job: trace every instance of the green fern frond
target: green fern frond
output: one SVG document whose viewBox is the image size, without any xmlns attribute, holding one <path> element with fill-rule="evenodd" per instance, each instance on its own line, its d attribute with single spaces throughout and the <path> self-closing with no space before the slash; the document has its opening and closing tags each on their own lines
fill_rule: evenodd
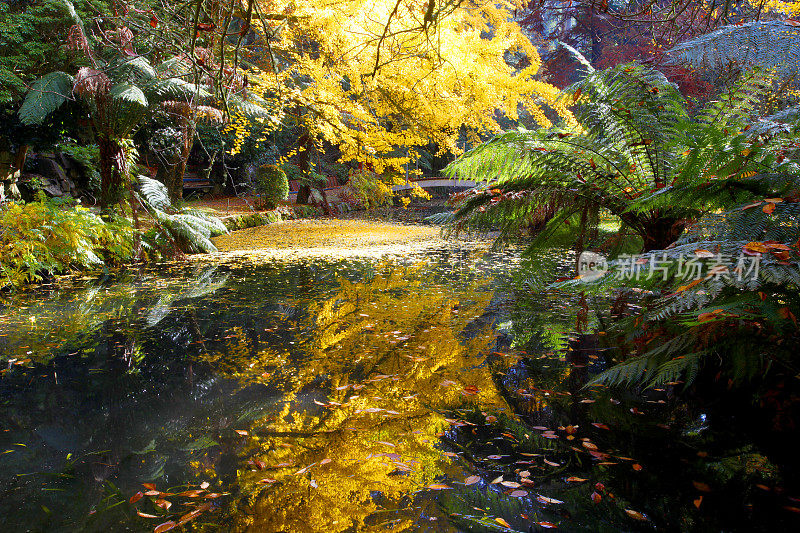
<svg viewBox="0 0 800 533">
<path fill-rule="evenodd" d="M 35 82 L 26 96 L 18 112 L 21 123 L 28 125 L 41 125 L 48 115 L 56 110 L 67 101 L 72 92 L 74 78 L 70 75 L 60 71 L 56 71 L 47 74 Z"/>
<path fill-rule="evenodd" d="M 185 208 L 176 212 L 169 200 L 167 189 L 163 183 L 144 176 L 139 176 L 139 197 L 148 208 L 155 219 L 161 225 L 184 252 L 193 253 L 212 253 L 218 251 L 209 238 L 228 232 L 223 223 L 217 218 L 197 210 Z"/>
</svg>

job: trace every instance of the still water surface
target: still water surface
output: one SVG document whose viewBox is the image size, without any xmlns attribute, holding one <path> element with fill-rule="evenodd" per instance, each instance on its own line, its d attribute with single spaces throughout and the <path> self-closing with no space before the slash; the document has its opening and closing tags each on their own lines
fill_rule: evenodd
<svg viewBox="0 0 800 533">
<path fill-rule="evenodd" d="M 589 376 L 603 366 L 602 353 L 582 350 L 579 338 L 570 335 L 578 303 L 533 283 L 543 268 L 521 263 L 518 254 L 449 246 L 435 252 L 384 259 L 316 259 L 171 266 L 108 280 L 80 280 L 68 288 L 5 296 L 0 309 L 0 360 L 6 361 L 0 382 L 0 505 L 4 531 L 140 531 L 169 530 L 289 532 L 402 531 L 537 531 L 554 527 L 569 531 L 708 530 L 774 530 L 794 527 L 793 502 L 782 471 L 756 441 L 735 431 L 724 418 L 715 428 L 710 410 L 676 401 L 670 389 L 640 399 L 584 388 Z"/>
</svg>

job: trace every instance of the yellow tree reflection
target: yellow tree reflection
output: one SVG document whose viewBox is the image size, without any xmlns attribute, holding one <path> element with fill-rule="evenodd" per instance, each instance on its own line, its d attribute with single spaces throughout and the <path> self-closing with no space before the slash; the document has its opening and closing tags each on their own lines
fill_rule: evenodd
<svg viewBox="0 0 800 533">
<path fill-rule="evenodd" d="M 396 509 L 404 498 L 437 482 L 448 468 L 448 461 L 436 447 L 439 435 L 450 427 L 444 412 L 474 401 L 487 408 L 507 407 L 497 392 L 483 357 L 492 350 L 496 339 L 489 325 L 478 319 L 491 300 L 491 293 L 478 283 L 460 283 L 456 288 L 428 282 L 418 268 L 384 267 L 368 281 L 355 283 L 342 279 L 337 294 L 310 307 L 306 319 L 297 326 L 303 340 L 282 355 L 272 348 L 258 350 L 255 359 L 241 341 L 232 339 L 228 351 L 210 356 L 230 367 L 235 359 L 241 364 L 230 372 L 246 381 L 283 386 L 282 409 L 253 423 L 246 436 L 238 479 L 244 497 L 235 501 L 234 531 L 335 532 L 349 530 L 369 531 L 385 528 L 391 514 L 377 511 Z M 393 530 L 409 529 L 413 521 L 395 516 Z"/>
</svg>

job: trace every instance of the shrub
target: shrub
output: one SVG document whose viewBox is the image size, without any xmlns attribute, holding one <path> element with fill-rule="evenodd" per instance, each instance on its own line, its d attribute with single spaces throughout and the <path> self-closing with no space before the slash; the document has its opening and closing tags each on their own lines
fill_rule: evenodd
<svg viewBox="0 0 800 533">
<path fill-rule="evenodd" d="M 266 164 L 258 168 L 256 179 L 256 189 L 260 196 L 262 205 L 268 209 L 275 209 L 280 201 L 288 199 L 289 188 L 287 176 L 285 172 L 275 165 Z"/>
<path fill-rule="evenodd" d="M 38 201 L 25 204 L 11 204 L 0 210 L 0 287 L 15 286 L 42 280 L 45 275 L 66 272 L 70 270 L 121 264 L 130 260 L 132 256 L 134 230 L 126 219 L 104 222 L 99 216 L 80 206 L 69 207 L 64 200 L 48 199 L 40 192 Z"/>
</svg>

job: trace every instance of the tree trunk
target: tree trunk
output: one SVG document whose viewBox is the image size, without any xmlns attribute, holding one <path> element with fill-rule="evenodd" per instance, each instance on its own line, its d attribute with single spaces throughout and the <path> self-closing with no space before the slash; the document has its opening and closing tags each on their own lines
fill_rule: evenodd
<svg viewBox="0 0 800 533">
<path fill-rule="evenodd" d="M 194 123 L 187 116 L 181 115 L 179 126 L 181 134 L 181 140 L 179 160 L 170 173 L 170 181 L 167 185 L 169 193 L 170 199 L 173 203 L 181 201 L 183 192 L 183 181 L 195 134 Z"/>
<path fill-rule="evenodd" d="M 687 223 L 685 220 L 673 218 L 661 218 L 653 221 L 644 223 L 642 233 L 644 253 L 654 250 L 663 250 L 676 241 L 683 231 Z"/>
<path fill-rule="evenodd" d="M 103 211 L 107 211 L 110 207 L 121 200 L 123 193 L 122 175 L 123 177 L 122 169 L 124 166 L 125 154 L 123 149 L 116 140 L 100 134 L 97 139 L 99 151 L 99 169 L 101 184 L 100 206 Z"/>
</svg>

